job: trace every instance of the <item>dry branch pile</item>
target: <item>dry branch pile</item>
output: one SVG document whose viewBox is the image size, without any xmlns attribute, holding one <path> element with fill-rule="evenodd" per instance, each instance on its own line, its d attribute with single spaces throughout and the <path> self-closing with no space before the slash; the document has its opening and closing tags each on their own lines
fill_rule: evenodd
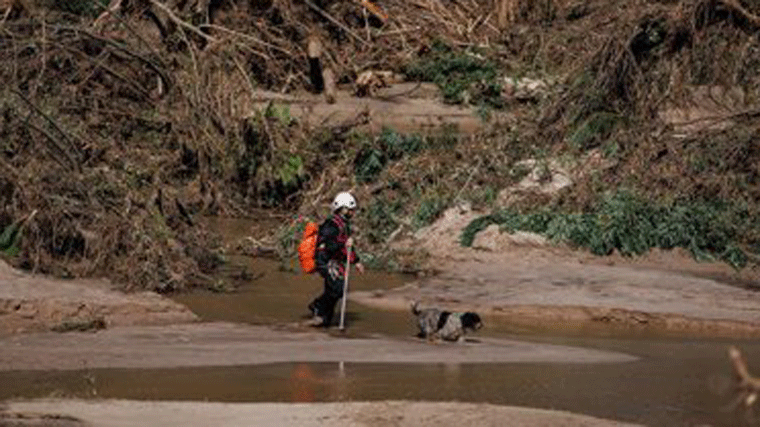
<svg viewBox="0 0 760 427">
<path fill-rule="evenodd" d="M 532 76 L 562 82 L 561 97 L 549 97 L 535 105 L 515 105 L 516 118 L 509 128 L 455 142 L 433 141 L 438 150 L 389 162 L 378 181 L 388 178 L 413 194 L 417 182 L 440 190 L 468 185 L 486 195 L 509 182 L 515 162 L 538 153 L 601 148 L 619 156 L 601 180 L 612 186 L 629 184 L 632 174 L 647 177 L 635 183 L 658 196 L 669 191 L 746 200 L 760 199 L 756 117 L 760 89 L 757 9 L 736 0 L 633 1 L 421 0 L 269 0 L 263 1 L 113 0 L 106 10 L 89 0 L 69 2 L 15 1 L 0 3 L 0 94 L 0 188 L 2 228 L 38 211 L 26 225 L 15 262 L 31 269 L 63 275 L 107 275 L 131 286 L 166 290 L 203 283 L 215 264 L 210 235 L 192 217 L 197 214 L 240 214 L 249 206 L 298 206 L 350 184 L 367 197 L 396 197 L 380 186 L 352 178 L 359 159 L 383 156 L 382 147 L 351 147 L 349 133 L 362 117 L 337 129 L 309 129 L 273 105 L 261 112 L 252 107 L 266 90 L 268 98 L 310 90 L 308 40 L 320 39 L 324 65 L 334 71 L 337 84 L 353 84 L 360 74 L 369 70 L 400 72 L 442 42 L 458 54 L 488 58 L 502 76 Z M 707 99 L 730 105 L 724 112 L 698 115 L 699 133 L 689 119 L 678 122 L 670 116 L 705 105 Z M 593 198 L 600 176 L 591 174 L 566 197 L 578 206 Z M 430 206 L 416 206 L 419 218 L 433 216 L 442 201 L 460 198 L 460 194 L 430 194 Z"/>
</svg>

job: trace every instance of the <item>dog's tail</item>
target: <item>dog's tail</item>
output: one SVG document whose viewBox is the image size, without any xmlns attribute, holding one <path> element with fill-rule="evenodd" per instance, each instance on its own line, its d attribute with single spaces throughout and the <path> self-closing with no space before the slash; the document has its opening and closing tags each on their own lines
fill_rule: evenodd
<svg viewBox="0 0 760 427">
<path fill-rule="evenodd" d="M 411 305 L 411 310 L 414 315 L 418 315 L 421 312 L 419 308 L 419 301 L 413 301 Z"/>
</svg>

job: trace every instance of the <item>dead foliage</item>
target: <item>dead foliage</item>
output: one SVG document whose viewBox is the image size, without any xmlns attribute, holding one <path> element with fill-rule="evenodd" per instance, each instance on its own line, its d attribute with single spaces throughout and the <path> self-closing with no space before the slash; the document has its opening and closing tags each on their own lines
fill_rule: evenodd
<svg viewBox="0 0 760 427">
<path fill-rule="evenodd" d="M 554 100 L 542 114 L 537 138 L 551 140 L 556 148 L 579 152 L 598 148 L 617 163 L 616 167 L 585 176 L 588 180 L 575 195 L 581 206 L 597 192 L 600 181 L 612 186 L 629 185 L 652 195 L 660 196 L 710 199 L 716 197 L 753 204 L 757 197 L 758 161 L 756 120 L 759 112 L 760 78 L 749 71 L 760 59 L 755 11 L 737 1 L 701 0 L 675 3 L 643 2 L 611 19 L 608 35 L 569 76 L 563 94 Z"/>
<path fill-rule="evenodd" d="M 169 290 L 207 282 L 218 260 L 211 251 L 214 239 L 194 217 L 205 214 L 244 216 L 250 207 L 299 208 L 306 213 L 318 213 L 336 191 L 351 188 L 368 204 L 366 231 L 386 230 L 371 237 L 380 244 L 435 217 L 445 205 L 471 198 L 488 205 L 497 191 L 517 179 L 517 161 L 562 152 L 603 151 L 612 161 L 610 167 L 588 174 L 559 202 L 575 208 L 589 205 L 606 187 L 632 185 L 658 197 L 723 197 L 753 202 L 758 199 L 757 113 L 760 79 L 752 72 L 760 62 L 757 7 L 734 0 L 602 1 L 385 0 L 374 2 L 316 0 L 202 1 L 116 0 L 93 14 L 23 6 L 25 2 L 7 2 L 0 25 L 0 77 L 4 83 L 0 105 L 0 195 L 3 201 L 0 226 L 12 224 L 38 211 L 26 225 L 16 263 L 34 270 L 70 276 L 107 275 L 130 287 Z M 286 106 L 252 107 L 255 103 L 311 88 L 308 45 L 315 37 L 321 41 L 324 67 L 333 71 L 337 85 L 351 86 L 366 70 L 400 72 L 440 43 L 471 58 L 487 58 L 494 67 L 494 81 L 503 76 L 551 77 L 560 82 L 561 92 L 538 102 L 510 104 L 516 119 L 498 129 L 468 138 L 423 137 L 426 148 L 399 154 L 396 137 L 356 137 L 350 131 L 367 118 L 358 111 L 355 119 L 333 129 L 309 128 L 292 118 Z M 715 87 L 738 88 L 742 98 L 725 109 L 675 123 L 665 112 L 692 108 Z M 417 142 L 401 138 L 404 151 Z"/>
<path fill-rule="evenodd" d="M 194 216 L 199 212 L 216 208 L 211 181 L 199 178 L 202 164 L 195 141 L 184 134 L 207 130 L 179 124 L 188 121 L 186 109 L 192 101 L 181 97 L 180 84 L 164 57 L 138 39 L 128 43 L 95 33 L 76 19 L 52 13 L 45 18 L 23 17 L 5 21 L 0 35 L 1 77 L 5 83 L 0 104 L 0 131 L 4 151 L 0 159 L 2 208 L 0 223 L 5 228 L 34 210 L 37 216 L 26 224 L 21 237 L 13 247 L 13 264 L 30 270 L 64 277 L 107 276 L 129 289 L 151 289 L 169 291 L 206 285 L 219 259 L 214 253 L 215 239 Z M 167 108 L 170 95 L 184 100 Z"/>
</svg>

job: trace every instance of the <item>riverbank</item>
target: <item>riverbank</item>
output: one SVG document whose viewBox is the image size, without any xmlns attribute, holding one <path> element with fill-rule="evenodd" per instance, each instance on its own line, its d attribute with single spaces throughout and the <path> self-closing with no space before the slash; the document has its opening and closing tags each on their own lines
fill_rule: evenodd
<svg viewBox="0 0 760 427">
<path fill-rule="evenodd" d="M 495 225 L 477 235 L 472 248 L 462 247 L 458 242 L 464 227 L 480 214 L 466 209 L 454 208 L 448 210 L 437 222 L 394 243 L 396 249 L 426 251 L 430 257 L 425 267 L 436 274 L 421 277 L 399 288 L 385 291 L 352 292 L 351 300 L 380 309 L 408 310 L 412 301 L 453 310 L 475 310 L 496 321 L 518 326 L 563 332 L 581 329 L 607 335 L 643 332 L 658 335 L 709 337 L 750 338 L 760 336 L 760 295 L 756 270 L 737 271 L 722 263 L 698 262 L 682 250 L 656 251 L 638 258 L 615 256 L 599 257 L 550 243 L 538 235 L 501 233 Z"/>
<path fill-rule="evenodd" d="M 5 422 L 15 426 L 76 427 L 90 425 L 109 427 L 141 425 L 146 427 L 171 425 L 191 427 L 219 426 L 234 427 L 238 426 L 277 427 L 288 425 L 303 427 L 344 427 L 361 426 L 372 427 L 391 426 L 404 427 L 408 426 L 473 427 L 503 426 L 506 419 L 513 427 L 545 426 L 582 427 L 623 427 L 636 425 L 563 412 L 483 404 L 406 402 L 402 401 L 329 403 L 315 404 L 300 403 L 290 404 L 238 404 L 199 402 L 165 402 L 46 400 L 33 402 L 12 402 L 7 405 L 5 415 L 0 414 L 0 423 Z M 66 414 L 59 419 L 29 414 Z"/>
</svg>

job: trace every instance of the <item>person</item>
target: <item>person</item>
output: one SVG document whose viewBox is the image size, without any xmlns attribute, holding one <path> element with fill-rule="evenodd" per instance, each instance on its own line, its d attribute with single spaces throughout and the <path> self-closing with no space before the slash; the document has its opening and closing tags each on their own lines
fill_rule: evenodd
<svg viewBox="0 0 760 427">
<path fill-rule="evenodd" d="M 310 303 L 308 307 L 313 317 L 309 324 L 313 326 L 329 326 L 332 321 L 336 304 L 343 296 L 344 283 L 346 271 L 346 261 L 350 262 L 359 273 L 363 273 L 364 267 L 354 249 L 351 234 L 351 221 L 356 211 L 357 206 L 356 199 L 348 192 L 340 192 L 334 199 L 332 203 L 332 216 L 324 221 L 319 228 L 315 258 L 317 270 L 324 280 L 324 291 Z"/>
</svg>

